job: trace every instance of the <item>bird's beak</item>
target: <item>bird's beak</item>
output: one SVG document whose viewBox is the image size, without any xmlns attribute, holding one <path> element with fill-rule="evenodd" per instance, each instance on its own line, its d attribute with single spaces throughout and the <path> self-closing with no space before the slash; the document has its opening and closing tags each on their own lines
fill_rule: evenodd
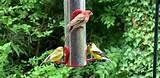
<svg viewBox="0 0 160 78">
<path fill-rule="evenodd" d="M 92 11 L 90 14 L 91 15 L 93 15 Z"/>
</svg>

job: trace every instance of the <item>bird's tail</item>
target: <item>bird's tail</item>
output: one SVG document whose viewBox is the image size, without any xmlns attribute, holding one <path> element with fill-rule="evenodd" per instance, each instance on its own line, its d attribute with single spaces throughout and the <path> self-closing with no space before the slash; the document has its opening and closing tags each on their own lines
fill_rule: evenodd
<svg viewBox="0 0 160 78">
<path fill-rule="evenodd" d="M 49 60 L 50 56 L 49 56 L 39 65 L 41 65 L 45 63 Z"/>
<path fill-rule="evenodd" d="M 109 58 L 105 57 L 103 57 L 102 60 L 108 61 L 112 62 L 111 61 Z"/>
</svg>

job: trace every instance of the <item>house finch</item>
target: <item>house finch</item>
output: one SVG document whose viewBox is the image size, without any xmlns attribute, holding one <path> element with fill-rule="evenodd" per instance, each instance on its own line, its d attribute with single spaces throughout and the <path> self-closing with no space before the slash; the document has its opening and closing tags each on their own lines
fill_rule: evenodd
<svg viewBox="0 0 160 78">
<path fill-rule="evenodd" d="M 70 21 L 68 25 L 67 23 L 67 27 L 69 31 L 68 35 L 65 37 L 67 38 L 70 33 L 74 30 L 79 28 L 83 28 L 84 24 L 86 24 L 88 21 L 91 15 L 93 15 L 93 14 L 90 10 L 86 10 L 76 9 L 76 10 L 72 12 L 71 17 L 71 21 Z"/>
</svg>

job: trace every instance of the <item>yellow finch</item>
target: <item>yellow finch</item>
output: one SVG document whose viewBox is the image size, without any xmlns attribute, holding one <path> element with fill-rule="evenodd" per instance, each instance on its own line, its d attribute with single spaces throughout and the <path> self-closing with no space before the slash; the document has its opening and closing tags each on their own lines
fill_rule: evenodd
<svg viewBox="0 0 160 78">
<path fill-rule="evenodd" d="M 98 60 L 102 60 L 111 61 L 107 56 L 106 57 L 103 51 L 102 51 L 98 48 L 97 47 L 94 43 L 90 43 L 86 46 L 88 46 L 89 51 L 94 58 Z"/>
<path fill-rule="evenodd" d="M 63 56 L 63 47 L 58 47 L 53 51 L 54 52 L 50 54 L 41 64 L 48 62 L 57 62 L 61 60 Z"/>
</svg>

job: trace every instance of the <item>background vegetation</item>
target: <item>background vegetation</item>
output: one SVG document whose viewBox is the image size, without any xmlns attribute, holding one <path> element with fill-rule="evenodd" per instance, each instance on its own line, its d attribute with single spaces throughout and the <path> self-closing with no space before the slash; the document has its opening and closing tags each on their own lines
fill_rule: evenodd
<svg viewBox="0 0 160 78">
<path fill-rule="evenodd" d="M 94 14 L 93 16 L 87 25 L 87 41 L 91 41 L 96 43 L 101 49 L 105 51 L 108 56 L 114 62 L 96 62 L 90 63 L 84 67 L 72 69 L 63 65 L 46 64 L 41 66 L 39 65 L 46 56 L 48 50 L 55 49 L 57 46 L 64 45 L 63 36 L 64 36 L 63 25 L 63 0 L 0 0 L 0 77 L 5 78 L 67 78 L 152 78 L 153 44 L 154 17 L 155 9 L 155 2 L 151 0 L 86 0 L 87 9 L 92 10 Z M 160 74 L 160 62 L 158 65 L 158 74 Z M 158 49 L 159 54 L 158 58 L 160 59 L 160 47 Z M 160 36 L 158 44 L 160 46 Z"/>
</svg>

